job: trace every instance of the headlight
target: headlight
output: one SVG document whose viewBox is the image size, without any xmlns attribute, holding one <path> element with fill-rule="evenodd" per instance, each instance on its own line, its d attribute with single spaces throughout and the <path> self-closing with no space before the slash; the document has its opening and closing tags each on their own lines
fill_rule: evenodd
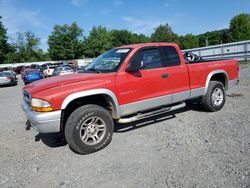
<svg viewBox="0 0 250 188">
<path fill-rule="evenodd" d="M 51 106 L 47 101 L 39 99 L 33 98 L 31 100 L 31 108 L 33 111 L 42 112 L 48 112 L 53 111 L 52 107 Z"/>
</svg>

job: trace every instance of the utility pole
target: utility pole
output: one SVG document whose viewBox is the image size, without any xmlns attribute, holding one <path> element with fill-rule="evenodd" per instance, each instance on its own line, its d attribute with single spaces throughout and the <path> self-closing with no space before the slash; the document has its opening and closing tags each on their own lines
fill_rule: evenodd
<svg viewBox="0 0 250 188">
<path fill-rule="evenodd" d="M 209 46 L 208 36 L 205 40 L 206 44 L 206 46 Z"/>
</svg>

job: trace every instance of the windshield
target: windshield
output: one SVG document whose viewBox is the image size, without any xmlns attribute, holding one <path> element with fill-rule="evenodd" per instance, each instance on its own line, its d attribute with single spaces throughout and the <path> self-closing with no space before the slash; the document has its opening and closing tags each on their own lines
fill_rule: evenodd
<svg viewBox="0 0 250 188">
<path fill-rule="evenodd" d="M 27 69 L 26 74 L 36 74 L 41 73 L 37 70 L 35 69 L 33 70 L 28 70 Z"/>
<path fill-rule="evenodd" d="M 0 72 L 0 77 L 12 76 L 12 74 L 8 72 Z"/>
<path fill-rule="evenodd" d="M 102 54 L 93 61 L 86 67 L 85 66 L 84 72 L 90 72 L 88 71 L 95 72 L 113 72 L 117 71 L 120 65 L 127 56 L 131 49 L 129 48 L 123 48 L 117 49 L 117 48 L 108 51 Z"/>
</svg>

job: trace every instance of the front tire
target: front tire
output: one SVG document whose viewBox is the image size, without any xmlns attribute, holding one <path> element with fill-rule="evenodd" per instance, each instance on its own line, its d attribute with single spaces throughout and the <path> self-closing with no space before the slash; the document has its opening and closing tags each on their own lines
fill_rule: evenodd
<svg viewBox="0 0 250 188">
<path fill-rule="evenodd" d="M 87 154 L 95 152 L 104 148 L 111 142 L 114 126 L 113 120 L 109 112 L 105 109 L 99 106 L 95 105 L 85 105 L 78 108 L 74 111 L 72 113 L 69 117 L 66 123 L 65 130 L 65 137 L 68 143 L 70 148 L 77 153 L 82 154 Z"/>
<path fill-rule="evenodd" d="M 226 94 L 224 86 L 221 82 L 215 81 L 210 81 L 209 84 L 207 92 L 202 98 L 202 104 L 203 108 L 207 111 L 212 112 L 218 111 L 222 109 L 225 103 L 226 99 Z"/>
</svg>

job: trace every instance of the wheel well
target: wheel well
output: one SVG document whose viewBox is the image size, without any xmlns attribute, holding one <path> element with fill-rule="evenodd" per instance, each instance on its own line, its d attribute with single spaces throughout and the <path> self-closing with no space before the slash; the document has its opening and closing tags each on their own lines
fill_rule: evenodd
<svg viewBox="0 0 250 188">
<path fill-rule="evenodd" d="M 78 98 L 70 102 L 62 112 L 61 121 L 61 130 L 64 130 L 65 125 L 68 118 L 73 111 L 79 107 L 84 105 L 91 104 L 95 104 L 100 106 L 104 108 L 109 111 L 113 118 L 115 118 L 117 117 L 115 105 L 112 99 L 107 95 L 103 94 L 100 94 L 96 95 L 90 96 Z"/>
<path fill-rule="evenodd" d="M 211 81 L 218 81 L 222 83 L 227 90 L 228 86 L 228 81 L 226 75 L 223 73 L 219 73 L 214 75 L 213 75 L 210 80 Z"/>
</svg>

